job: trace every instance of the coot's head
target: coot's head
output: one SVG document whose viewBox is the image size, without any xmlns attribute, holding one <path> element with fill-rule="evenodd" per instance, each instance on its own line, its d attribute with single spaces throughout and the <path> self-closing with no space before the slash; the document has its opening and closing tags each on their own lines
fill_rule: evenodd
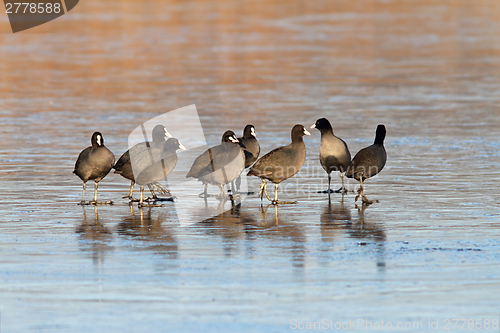
<svg viewBox="0 0 500 333">
<path fill-rule="evenodd" d="M 152 132 L 152 137 L 153 141 L 160 142 L 172 137 L 172 136 L 163 125 L 160 124 L 155 126 Z"/>
<path fill-rule="evenodd" d="M 244 128 L 243 137 L 245 138 L 249 138 L 253 137 L 256 138 L 255 127 L 253 125 L 249 124 Z"/>
<path fill-rule="evenodd" d="M 242 148 L 246 148 L 242 141 L 238 139 L 233 131 L 229 130 L 225 132 L 222 137 L 222 141 L 223 143 L 226 142 L 237 144 Z"/>
<path fill-rule="evenodd" d="M 384 140 L 386 136 L 386 129 L 385 125 L 381 124 L 380 123 L 377 127 L 376 132 L 376 136 L 374 142 L 374 144 L 383 144 Z"/>
<path fill-rule="evenodd" d="M 292 129 L 291 134 L 292 142 L 296 140 L 302 140 L 302 137 L 305 135 L 310 135 L 310 134 L 305 128 L 303 125 L 297 124 Z"/>
<path fill-rule="evenodd" d="M 94 132 L 91 138 L 91 143 L 93 147 L 99 147 L 104 146 L 104 140 L 102 134 L 99 132 Z"/>
<path fill-rule="evenodd" d="M 325 118 L 319 118 L 313 125 L 312 124 L 310 128 L 316 128 L 321 132 L 325 131 L 332 130 L 332 127 L 329 121 Z"/>
<path fill-rule="evenodd" d="M 222 139 L 221 141 L 224 142 L 239 143 L 239 141 L 236 136 L 234 132 L 230 130 L 228 130 L 223 134 Z"/>
<path fill-rule="evenodd" d="M 166 143 L 164 149 L 166 151 L 175 151 L 179 149 L 184 150 L 186 150 L 185 146 L 177 139 L 175 138 L 169 138 Z"/>
</svg>

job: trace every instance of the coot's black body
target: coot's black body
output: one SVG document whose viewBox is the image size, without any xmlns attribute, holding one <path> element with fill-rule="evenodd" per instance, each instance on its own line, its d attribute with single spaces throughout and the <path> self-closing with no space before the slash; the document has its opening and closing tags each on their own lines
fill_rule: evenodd
<svg viewBox="0 0 500 333">
<path fill-rule="evenodd" d="M 370 204 L 374 202 L 369 200 L 368 200 L 364 194 L 363 181 L 378 174 L 384 168 L 387 158 L 386 151 L 384 145 L 384 140 L 386 136 L 386 129 L 384 125 L 378 125 L 376 132 L 376 136 L 373 144 L 359 151 L 352 160 L 347 175 L 348 178 L 354 178 L 360 182 L 360 188 L 356 197 L 356 201 L 361 196 L 364 204 Z"/>
<path fill-rule="evenodd" d="M 245 168 L 250 167 L 257 159 L 260 153 L 260 146 L 258 141 L 256 137 L 255 128 L 253 125 L 249 124 L 245 126 L 243 133 L 243 137 L 238 138 L 241 144 L 245 148 L 243 149 L 245 156 Z M 236 186 L 236 190 L 239 191 L 241 184 L 241 177 L 238 177 L 235 182 Z M 252 192 L 247 193 L 251 194 Z"/>
<path fill-rule="evenodd" d="M 95 184 L 94 196 L 93 200 L 88 202 L 88 204 L 113 203 L 111 202 L 97 202 L 97 197 L 98 183 L 109 173 L 113 166 L 115 161 L 114 155 L 108 148 L 104 146 L 104 141 L 101 132 L 94 132 L 91 138 L 91 146 L 83 150 L 79 155 L 75 164 L 74 172 L 83 182 L 83 187 L 81 205 L 85 204 L 85 193 L 87 181 L 94 180 Z"/>
<path fill-rule="evenodd" d="M 135 182 L 140 185 L 140 197 L 139 206 L 143 206 L 143 196 L 144 186 L 147 185 L 153 184 L 163 179 L 169 175 L 177 164 L 177 154 L 176 152 L 178 149 L 187 150 L 176 138 L 169 138 L 164 145 L 162 155 L 161 153 L 161 158 L 155 161 L 141 170 L 140 173 L 135 176 Z M 134 160 L 132 160 L 132 164 L 134 164 Z"/>
<path fill-rule="evenodd" d="M 236 179 L 241 173 L 245 166 L 245 156 L 239 141 L 233 131 L 226 131 L 222 138 L 222 142 L 220 145 L 210 148 L 196 158 L 192 165 L 190 170 L 185 178 L 193 177 L 201 181 L 205 184 L 205 190 L 204 194 L 206 195 L 206 184 L 211 184 L 219 187 L 221 192 L 220 196 L 225 197 L 223 186 Z"/>
<path fill-rule="evenodd" d="M 342 182 L 342 187 L 338 192 L 345 192 L 343 177 L 349 166 L 351 161 L 351 156 L 346 143 L 334 134 L 333 129 L 329 121 L 325 118 L 321 118 L 316 121 L 310 128 L 317 128 L 321 133 L 320 156 L 320 162 L 323 168 L 328 173 L 328 188 L 327 193 L 331 192 L 330 184 L 331 182 L 331 171 L 339 171 Z"/>
<path fill-rule="evenodd" d="M 141 171 L 152 163 L 152 157 L 154 159 L 158 158 L 158 154 L 161 154 L 166 143 L 166 138 L 171 138 L 171 136 L 163 125 L 156 125 L 152 132 L 152 141 L 139 143 L 135 145 L 124 153 L 119 159 L 114 166 L 115 171 L 114 173 L 118 174 L 131 181 L 129 195 L 124 197 L 131 200 L 135 200 L 133 197 L 133 187 L 135 183 L 134 168 L 136 173 Z M 154 200 L 156 196 L 152 188 L 156 189 L 162 193 L 166 193 L 164 188 L 160 184 L 152 183 L 150 189 Z M 133 156 L 134 163 L 132 164 L 131 156 Z"/>
<path fill-rule="evenodd" d="M 243 137 L 237 139 L 244 145 L 245 163 L 245 168 L 250 167 L 257 159 L 260 153 L 260 146 L 256 138 L 255 127 L 250 124 L 245 126 L 243 133 Z"/>
</svg>

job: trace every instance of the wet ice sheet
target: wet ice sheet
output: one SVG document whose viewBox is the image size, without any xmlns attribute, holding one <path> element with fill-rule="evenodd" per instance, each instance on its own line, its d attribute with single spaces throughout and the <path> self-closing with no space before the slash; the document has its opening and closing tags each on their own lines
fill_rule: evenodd
<svg viewBox="0 0 500 333">
<path fill-rule="evenodd" d="M 123 3 L 84 1 L 70 14 L 43 27 L 42 33 L 2 34 L 0 38 L 1 193 L 0 274 L 2 329 L 6 331 L 229 331 L 289 331 L 291 321 L 356 320 L 427 323 L 429 319 L 476 318 L 498 319 L 499 261 L 498 131 L 499 73 L 499 9 L 495 2 L 444 4 L 432 1 L 422 4 L 368 1 L 362 6 L 325 1 L 297 7 L 281 1 L 234 4 L 225 2 L 166 5 L 161 2 Z M 300 174 L 282 184 L 284 199 L 298 199 L 298 205 L 265 208 L 254 195 L 223 215 L 180 226 L 171 202 L 160 208 L 133 210 L 121 198 L 128 191 L 128 181 L 111 174 L 101 182 L 99 197 L 115 200 L 115 206 L 79 207 L 81 183 L 71 172 L 78 152 L 89 144 L 92 131 L 101 130 L 107 146 L 118 156 L 126 150 L 128 134 L 139 125 L 163 112 L 196 103 L 209 144 L 215 145 L 228 127 L 239 133 L 247 123 L 255 124 L 263 153 L 289 142 L 289 129 L 296 123 L 311 125 L 318 117 L 329 117 L 337 134 L 347 142 L 352 154 L 372 142 L 377 123 L 387 125 L 388 164 L 379 176 L 366 182 L 367 196 L 381 201 L 361 212 L 354 205 L 354 195 L 333 195 L 330 207 L 325 195 L 313 193 L 326 187 L 326 177 L 318 162 L 319 132 L 305 138 L 309 156 Z M 249 187 L 257 189 L 259 179 L 249 179 Z M 187 161 L 179 164 L 177 173 L 190 167 Z M 202 199 L 192 205 L 203 210 Z"/>
<path fill-rule="evenodd" d="M 461 226 L 436 218 L 428 225 L 419 226 L 399 216 L 382 204 L 368 208 L 363 217 L 351 203 L 342 206 L 336 201 L 330 206 L 323 200 L 300 201 L 301 213 L 294 208 L 279 207 L 276 219 L 274 207 L 261 211 L 258 202 L 254 200 L 229 214 L 188 227 L 179 227 L 169 207 L 137 210 L 132 215 L 127 206 L 99 207 L 97 218 L 92 207 L 78 208 L 73 216 L 48 217 L 46 222 L 18 222 L 16 227 L 5 228 L 2 237 L 3 266 L 2 273 L 2 309 L 4 328 L 34 330 L 40 327 L 89 330 L 109 328 L 133 331 L 143 326 L 156 329 L 163 323 L 194 328 L 235 329 L 229 324 L 238 322 L 237 329 L 264 330 L 286 330 L 291 319 L 308 320 L 365 318 L 373 320 L 398 321 L 467 316 L 495 318 L 496 297 L 490 292 L 497 289 L 496 270 L 492 264 L 498 261 L 497 223 L 483 219 L 482 226 Z M 34 313 L 29 321 L 22 320 L 24 313 Z M 35 208 L 39 216 L 45 211 Z"/>
</svg>

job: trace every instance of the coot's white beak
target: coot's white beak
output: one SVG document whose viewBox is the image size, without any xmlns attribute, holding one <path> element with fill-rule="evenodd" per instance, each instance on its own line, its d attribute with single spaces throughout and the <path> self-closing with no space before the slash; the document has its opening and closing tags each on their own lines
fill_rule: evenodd
<svg viewBox="0 0 500 333">
<path fill-rule="evenodd" d="M 179 148 L 182 150 L 187 150 L 185 146 L 181 143 L 179 141 Z"/>
<path fill-rule="evenodd" d="M 308 132 L 304 127 L 304 135 L 311 135 L 310 132 Z"/>
<path fill-rule="evenodd" d="M 239 141 L 236 137 L 232 136 L 228 138 L 230 139 L 230 141 L 234 143 L 238 143 Z"/>
<path fill-rule="evenodd" d="M 255 137 L 256 137 L 255 129 L 252 127 L 251 130 L 251 135 Z"/>
<path fill-rule="evenodd" d="M 311 129 L 316 128 L 316 125 L 314 124 L 310 126 Z"/>
<path fill-rule="evenodd" d="M 96 142 L 97 140 L 97 145 L 100 146 L 102 146 L 101 140 L 101 136 L 99 135 L 97 135 Z"/>
<path fill-rule="evenodd" d="M 165 137 L 168 138 L 172 138 L 173 136 L 169 133 L 167 129 L 166 128 L 164 129 L 165 133 Z"/>
</svg>

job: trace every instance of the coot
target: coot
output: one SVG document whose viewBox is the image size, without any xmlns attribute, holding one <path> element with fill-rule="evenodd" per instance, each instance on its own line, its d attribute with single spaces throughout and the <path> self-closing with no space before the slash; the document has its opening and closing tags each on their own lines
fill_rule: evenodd
<svg viewBox="0 0 500 333">
<path fill-rule="evenodd" d="M 243 133 L 243 137 L 237 139 L 244 145 L 245 163 L 245 168 L 250 167 L 257 159 L 260 153 L 260 146 L 256 138 L 255 127 L 249 124 L 245 126 Z"/>
<path fill-rule="evenodd" d="M 94 132 L 91 138 L 91 146 L 83 150 L 79 155 L 73 172 L 83 181 L 83 187 L 81 205 L 90 204 L 96 205 L 97 204 L 112 204 L 112 201 L 104 202 L 97 202 L 97 196 L 98 184 L 110 171 L 114 164 L 115 160 L 114 154 L 106 147 L 104 145 L 103 135 L 99 132 Z M 95 183 L 94 196 L 93 200 L 86 203 L 85 200 L 86 182 L 93 179 Z"/>
<path fill-rule="evenodd" d="M 136 144 L 122 155 L 113 167 L 115 169 L 114 173 L 118 174 L 131 181 L 129 195 L 124 197 L 134 201 L 138 200 L 133 198 L 133 188 L 135 183 L 134 172 L 131 162 L 130 155 L 139 156 L 146 156 L 145 160 L 150 159 L 150 149 L 160 149 L 154 151 L 160 151 L 165 144 L 167 138 L 171 138 L 172 137 L 165 127 L 162 125 L 156 125 L 152 132 L 152 142 L 144 142 Z M 157 183 L 147 184 L 152 194 L 153 200 L 157 199 L 153 189 L 157 190 L 160 193 L 164 194 L 168 193 L 161 185 Z"/>
<path fill-rule="evenodd" d="M 268 200 L 275 204 L 297 203 L 295 201 L 289 202 L 282 202 L 278 201 L 278 189 L 279 185 L 282 181 L 291 177 L 297 173 L 303 165 L 306 155 L 306 148 L 303 139 L 303 135 L 311 135 L 302 125 L 297 124 L 292 128 L 291 133 L 292 143 L 287 146 L 280 147 L 273 150 L 257 160 L 250 170 L 247 175 L 260 177 L 262 181 L 259 194 L 262 200 L 264 192 Z M 271 200 L 267 193 L 267 179 L 275 184 L 275 195 L 274 200 Z"/>
<path fill-rule="evenodd" d="M 245 168 L 250 167 L 257 159 L 260 153 L 260 146 L 256 137 L 255 127 L 250 124 L 245 126 L 243 133 L 243 137 L 237 138 L 244 147 L 245 161 Z M 239 191 L 241 184 L 241 176 L 235 180 L 236 186 L 236 190 Z M 248 194 L 253 194 L 253 192 L 249 192 Z"/>
<path fill-rule="evenodd" d="M 358 195 L 356 196 L 355 201 L 361 196 L 363 203 L 369 205 L 376 201 L 368 200 L 364 192 L 363 181 L 378 174 L 384 168 L 387 158 L 386 151 L 384 147 L 384 141 L 386 134 L 386 130 L 385 126 L 381 124 L 376 128 L 376 136 L 373 144 L 372 145 L 362 149 L 357 153 L 353 159 L 346 175 L 349 178 L 354 178 L 360 182 L 360 187 L 358 191 Z"/>
<path fill-rule="evenodd" d="M 165 143 L 162 154 L 158 156 L 159 158 L 149 165 L 141 169 L 140 173 L 135 175 L 135 182 L 140 185 L 140 197 L 139 206 L 143 206 L 143 196 L 144 186 L 155 183 L 168 176 L 172 171 L 177 163 L 177 156 L 176 152 L 178 149 L 187 150 L 176 138 L 169 138 Z M 134 159 L 135 155 L 132 155 L 132 165 L 141 163 L 141 161 L 135 161 Z"/>
<path fill-rule="evenodd" d="M 316 128 L 321 132 L 320 155 L 320 162 L 323 168 L 328 173 L 328 190 L 321 193 L 331 193 L 332 191 L 330 186 L 331 182 L 331 171 L 339 171 L 342 182 L 342 187 L 335 192 L 340 192 L 345 193 L 344 180 L 343 176 L 350 164 L 351 160 L 351 156 L 346 143 L 334 134 L 333 129 L 329 121 L 325 118 L 320 118 L 310 128 Z"/>
<path fill-rule="evenodd" d="M 239 141 L 236 137 L 233 131 L 226 131 L 222 137 L 222 142 L 220 145 L 210 148 L 196 158 L 192 165 L 190 170 L 186 176 L 186 178 L 192 177 L 202 181 L 205 186 L 204 192 L 204 196 L 207 197 L 207 184 L 211 184 L 219 187 L 220 191 L 220 198 L 225 198 L 223 186 L 235 180 L 241 173 L 245 166 L 245 156 Z"/>
</svg>

